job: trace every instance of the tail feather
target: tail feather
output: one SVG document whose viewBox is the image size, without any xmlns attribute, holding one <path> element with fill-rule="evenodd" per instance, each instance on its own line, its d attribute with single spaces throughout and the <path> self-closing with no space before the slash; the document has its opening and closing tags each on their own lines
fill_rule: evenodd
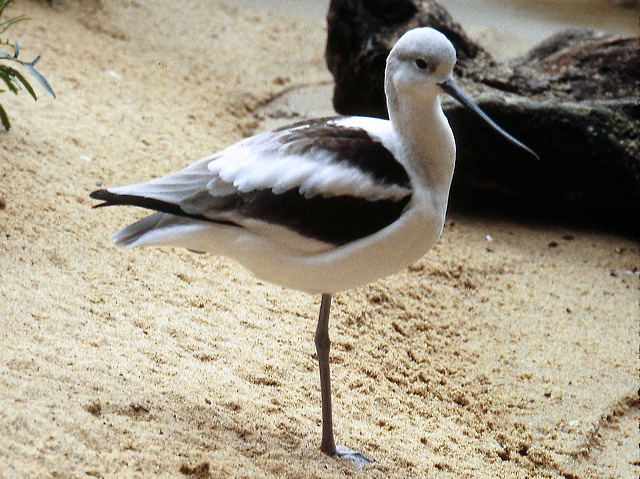
<svg viewBox="0 0 640 479">
<path fill-rule="evenodd" d="M 113 234 L 111 237 L 117 247 L 133 247 L 145 235 L 151 231 L 161 228 L 167 219 L 172 217 L 164 213 L 157 212 L 131 224 Z M 106 204 L 98 206 L 107 206 Z"/>
<path fill-rule="evenodd" d="M 170 215 L 203 221 L 211 222 L 228 226 L 240 227 L 240 225 L 231 221 L 206 217 L 207 216 L 185 212 L 180 205 L 153 198 L 126 194 L 120 194 L 112 192 L 107 189 L 102 189 L 91 192 L 90 197 L 94 199 L 103 201 L 103 203 L 94 206 L 93 208 L 98 208 L 108 206 L 125 205 L 129 205 L 151 210 Z"/>
<path fill-rule="evenodd" d="M 103 201 L 104 202 L 93 207 L 96 208 L 108 206 L 125 205 L 130 205 L 178 216 L 180 216 L 207 221 L 212 221 L 201 215 L 190 214 L 182 210 L 179 205 L 152 198 L 133 195 L 126 195 L 114 193 L 106 189 L 102 189 L 92 192 L 90 195 L 91 198 Z"/>
</svg>

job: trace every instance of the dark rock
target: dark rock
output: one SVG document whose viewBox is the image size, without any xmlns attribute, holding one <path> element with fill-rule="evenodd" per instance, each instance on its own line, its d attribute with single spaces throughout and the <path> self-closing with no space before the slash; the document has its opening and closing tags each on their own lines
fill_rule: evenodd
<svg viewBox="0 0 640 479">
<path fill-rule="evenodd" d="M 405 32 L 418 26 L 430 26 L 443 32 L 457 48 L 459 60 L 455 73 L 458 80 L 494 120 L 540 155 L 541 161 L 533 161 L 480 124 L 462 107 L 452 100 L 442 103 L 457 138 L 458 157 L 451 197 L 452 205 L 465 208 L 483 206 L 521 217 L 524 213 L 582 220 L 590 223 L 616 227 L 640 236 L 640 105 L 637 97 L 640 74 L 640 37 L 624 37 L 582 29 L 563 32 L 548 39 L 522 57 L 507 63 L 499 63 L 470 39 L 439 4 L 430 0 L 403 0 L 401 10 L 391 1 L 333 0 L 329 12 L 329 33 L 326 56 L 329 67 L 336 79 L 334 106 L 339 113 L 387 117 L 383 88 L 384 61 L 394 43 Z"/>
<path fill-rule="evenodd" d="M 473 74 L 470 70 L 494 63 L 490 55 L 470 39 L 442 6 L 430 0 L 331 0 L 328 16 L 328 37 L 325 55 L 328 66 L 335 79 L 334 106 L 339 113 L 387 117 L 384 89 L 384 72 L 386 59 L 393 45 L 406 31 L 421 26 L 431 26 L 445 34 L 456 47 L 458 58 L 456 73 L 463 76 Z"/>
<path fill-rule="evenodd" d="M 554 35 L 523 56 L 511 62 L 507 68 L 497 69 L 486 74 L 482 80 L 484 84 L 502 90 L 528 96 L 538 95 L 551 100 L 558 98 L 582 101 L 596 99 L 600 100 L 637 97 L 640 74 L 640 37 L 625 37 L 584 29 L 572 29 Z"/>
</svg>

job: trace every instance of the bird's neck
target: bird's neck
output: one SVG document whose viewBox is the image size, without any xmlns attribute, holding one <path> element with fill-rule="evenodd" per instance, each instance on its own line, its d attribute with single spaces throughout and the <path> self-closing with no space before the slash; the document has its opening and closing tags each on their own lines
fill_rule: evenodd
<svg viewBox="0 0 640 479">
<path fill-rule="evenodd" d="M 438 192 L 447 197 L 452 180 L 455 163 L 455 142 L 449 123 L 442 110 L 439 97 L 435 96 L 430 98 L 411 99 L 404 96 L 390 94 L 389 99 L 389 109 L 391 121 L 402 148 L 402 153 L 408 164 L 420 178 L 426 187 Z"/>
</svg>

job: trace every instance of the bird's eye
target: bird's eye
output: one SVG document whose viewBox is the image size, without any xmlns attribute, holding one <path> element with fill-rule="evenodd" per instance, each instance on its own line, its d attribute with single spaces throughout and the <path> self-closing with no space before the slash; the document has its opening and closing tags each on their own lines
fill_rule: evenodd
<svg viewBox="0 0 640 479">
<path fill-rule="evenodd" d="M 416 66 L 421 70 L 426 70 L 428 66 L 427 62 L 422 59 L 416 59 L 415 62 Z"/>
</svg>

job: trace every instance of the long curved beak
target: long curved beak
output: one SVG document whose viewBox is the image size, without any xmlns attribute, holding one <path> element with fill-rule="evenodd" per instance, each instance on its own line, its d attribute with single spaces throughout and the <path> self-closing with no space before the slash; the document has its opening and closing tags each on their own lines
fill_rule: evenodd
<svg viewBox="0 0 640 479">
<path fill-rule="evenodd" d="M 439 84 L 443 91 L 451 96 L 464 106 L 474 113 L 478 117 L 491 127 L 503 137 L 514 145 L 525 151 L 534 157 L 539 160 L 540 158 L 535 152 L 505 131 L 499 126 L 478 107 L 477 104 L 452 80 L 448 80 Z"/>
</svg>

